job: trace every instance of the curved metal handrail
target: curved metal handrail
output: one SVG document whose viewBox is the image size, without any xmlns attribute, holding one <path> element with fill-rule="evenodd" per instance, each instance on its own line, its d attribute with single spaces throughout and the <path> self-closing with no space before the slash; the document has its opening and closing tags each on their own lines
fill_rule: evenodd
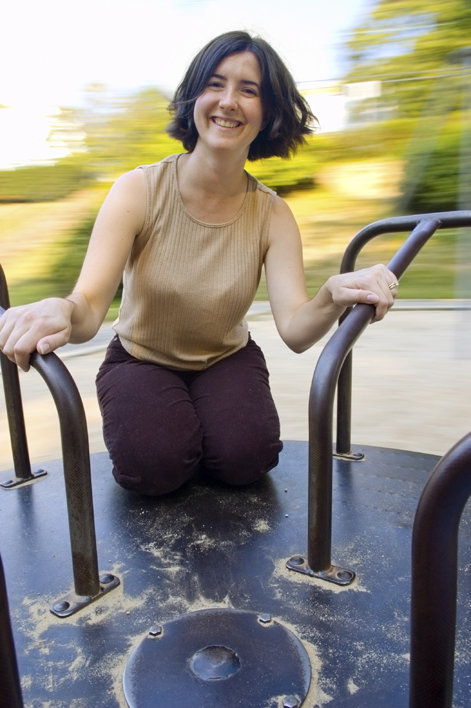
<svg viewBox="0 0 471 708">
<path fill-rule="evenodd" d="M 453 679 L 456 621 L 458 552 L 458 535 L 460 519 L 466 503 L 471 494 L 471 433 L 459 441 L 436 465 L 422 493 L 415 516 L 412 539 L 411 651 L 410 676 L 410 708 L 451 708 L 453 699 Z"/>
<path fill-rule="evenodd" d="M 442 212 L 386 218 L 372 223 L 360 230 L 347 246 L 342 259 L 340 273 L 350 272 L 355 269 L 356 260 L 363 247 L 370 241 L 377 236 L 389 233 L 401 233 L 413 230 L 419 223 L 429 219 L 434 219 L 440 222 L 441 228 L 459 228 L 471 226 L 471 210 L 460 210 L 462 211 Z"/>
<path fill-rule="evenodd" d="M 2 559 L 0 554 L 0 708 L 23 708 L 24 705 L 22 695 L 21 686 L 16 655 L 9 611 L 7 592 L 3 567 Z"/>
<path fill-rule="evenodd" d="M 85 412 L 77 386 L 65 365 L 53 352 L 43 356 L 35 351 L 30 358 L 30 364 L 42 377 L 50 390 L 56 406 L 59 418 L 71 548 L 75 593 L 75 597 L 67 597 L 53 605 L 52 611 L 59 616 L 67 616 L 119 584 L 118 578 L 108 573 L 100 579 L 99 575 L 92 491 L 88 433 Z M 0 307 L 0 316 L 5 310 Z"/>
<path fill-rule="evenodd" d="M 352 240 L 346 248 L 341 264 L 340 273 L 353 272 L 359 254 L 363 247 L 375 237 L 389 233 L 399 233 L 413 230 L 422 220 L 435 219 L 440 222 L 440 228 L 459 228 L 471 226 L 471 210 L 461 210 L 463 211 L 444 212 L 396 217 L 380 220 L 372 223 L 361 230 Z M 338 378 L 337 397 L 337 424 L 336 451 L 339 456 L 354 457 L 351 452 L 351 420 L 352 356 L 350 352 L 345 359 Z M 345 320 L 350 311 L 349 309 L 340 319 L 340 324 Z M 391 270 L 397 274 L 392 266 Z"/>
<path fill-rule="evenodd" d="M 30 463 L 20 387 L 17 366 L 0 352 L 0 363 L 2 374 L 4 391 L 14 466 L 16 476 L 15 480 L 10 480 L 8 485 L 1 486 L 15 486 L 19 483 L 29 481 L 38 475 L 33 474 Z M 10 307 L 9 295 L 5 275 L 2 267 L 0 265 L 0 306 L 4 311 Z"/>
<path fill-rule="evenodd" d="M 342 364 L 354 344 L 374 315 L 373 305 L 360 304 L 355 307 L 327 343 L 320 356 L 313 376 L 309 404 L 309 499 L 308 522 L 308 565 L 313 572 L 324 576 L 333 568 L 331 560 L 332 508 L 332 437 L 333 405 L 337 381 Z M 418 224 L 412 233 L 387 266 L 400 278 L 418 252 L 440 225 L 436 218 L 428 218 Z"/>
<path fill-rule="evenodd" d="M 35 351 L 30 358 L 30 365 L 42 376 L 52 395 L 58 412 L 60 427 L 67 501 L 75 591 L 80 596 L 95 595 L 100 591 L 91 481 L 88 435 L 85 413 L 79 392 L 68 370 L 56 354 L 52 353 L 43 356 Z M 0 316 L 5 310 L 0 307 Z"/>
</svg>

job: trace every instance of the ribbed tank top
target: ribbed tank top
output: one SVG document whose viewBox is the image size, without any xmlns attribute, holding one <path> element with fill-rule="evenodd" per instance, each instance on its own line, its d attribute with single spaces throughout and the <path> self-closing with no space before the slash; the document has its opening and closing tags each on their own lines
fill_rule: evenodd
<svg viewBox="0 0 471 708">
<path fill-rule="evenodd" d="M 271 209 L 275 193 L 248 174 L 247 192 L 240 210 L 232 220 L 222 224 L 207 224 L 196 219 L 187 212 L 180 195 L 177 178 L 177 154 L 155 164 L 143 166 L 147 187 L 147 205 L 144 227 L 135 240 L 125 268 L 123 279 L 123 294 L 118 318 L 113 326 L 126 350 L 134 357 L 179 370 L 202 370 L 244 347 L 248 340 L 248 327 L 244 318 L 253 300 L 259 283 L 266 250 Z"/>
</svg>

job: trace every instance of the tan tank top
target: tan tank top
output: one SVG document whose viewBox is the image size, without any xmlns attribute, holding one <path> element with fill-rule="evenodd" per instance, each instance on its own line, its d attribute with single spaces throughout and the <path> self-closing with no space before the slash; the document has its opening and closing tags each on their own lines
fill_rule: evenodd
<svg viewBox="0 0 471 708">
<path fill-rule="evenodd" d="M 238 213 L 231 221 L 221 224 L 206 224 L 192 217 L 184 207 L 179 191 L 177 179 L 177 154 L 158 163 L 143 167 L 147 184 L 147 209 L 143 230 L 136 238 L 125 268 L 123 294 L 118 318 L 113 326 L 126 350 L 134 357 L 154 362 L 173 369 L 202 370 L 244 347 L 248 340 L 248 327 L 244 318 L 255 296 L 267 247 L 267 239 L 274 192 L 249 175 L 246 197 Z"/>
</svg>

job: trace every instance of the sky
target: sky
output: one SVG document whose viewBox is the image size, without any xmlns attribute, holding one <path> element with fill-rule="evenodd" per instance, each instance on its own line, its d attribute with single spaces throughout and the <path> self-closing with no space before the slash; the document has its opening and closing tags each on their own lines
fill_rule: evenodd
<svg viewBox="0 0 471 708">
<path fill-rule="evenodd" d="M 374 0 L 79 0 L 16 0 L 3 5 L 0 35 L 0 104 L 9 108 L 0 110 L 0 168 L 53 156 L 45 141 L 51 119 L 59 106 L 79 106 L 83 100 L 84 88 L 91 83 L 103 83 L 118 93 L 154 84 L 171 95 L 196 52 L 217 34 L 234 29 L 244 29 L 261 35 L 279 52 L 298 83 L 339 78 L 346 68 L 340 47 L 350 29 L 360 21 Z"/>
</svg>

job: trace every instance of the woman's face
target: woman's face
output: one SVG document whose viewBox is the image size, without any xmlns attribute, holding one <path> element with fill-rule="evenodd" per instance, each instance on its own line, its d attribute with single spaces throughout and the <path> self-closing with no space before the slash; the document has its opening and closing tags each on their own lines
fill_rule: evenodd
<svg viewBox="0 0 471 708">
<path fill-rule="evenodd" d="M 196 143 L 217 151 L 238 151 L 246 156 L 250 145 L 264 126 L 263 117 L 263 107 L 261 97 L 261 71 L 257 58 L 249 51 L 226 56 L 217 67 L 202 94 L 196 100 L 194 110 L 194 118 L 199 137 Z"/>
</svg>

